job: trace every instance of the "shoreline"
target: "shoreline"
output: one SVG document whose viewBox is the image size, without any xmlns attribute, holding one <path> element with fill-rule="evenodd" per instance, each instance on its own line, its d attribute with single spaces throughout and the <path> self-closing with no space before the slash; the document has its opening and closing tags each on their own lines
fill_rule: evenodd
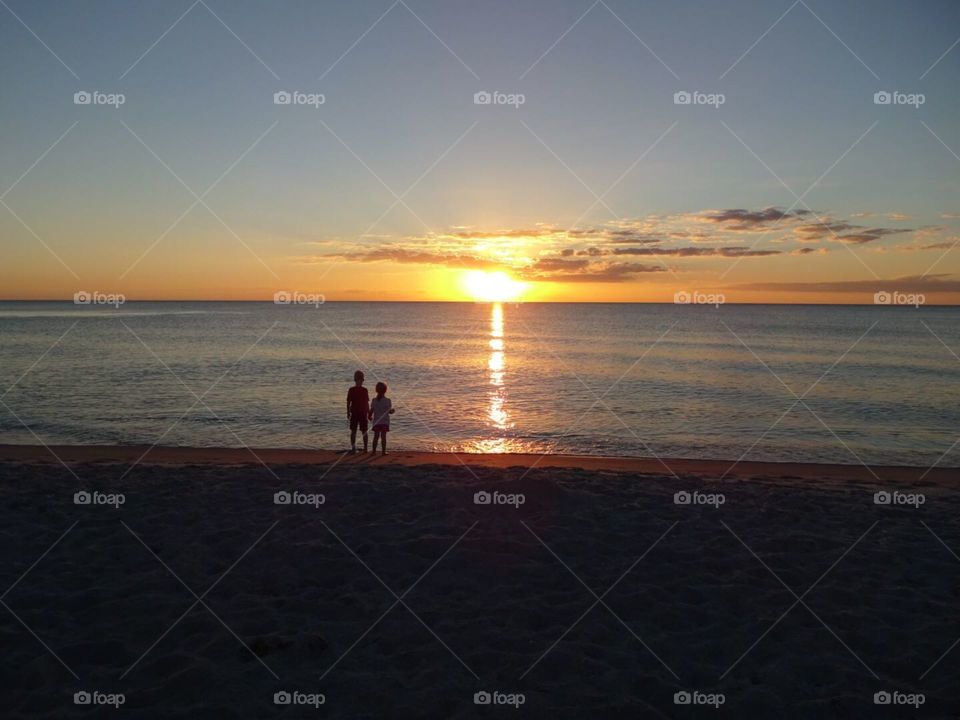
<svg viewBox="0 0 960 720">
<path fill-rule="evenodd" d="M 367 465 L 420 466 L 431 465 L 500 468 L 560 468 L 660 476 L 683 475 L 707 478 L 760 476 L 799 479 L 863 481 L 890 480 L 913 482 L 926 481 L 932 484 L 960 484 L 960 468 L 877 465 L 873 466 L 817 463 L 668 458 L 505 453 L 495 454 L 392 450 L 387 456 L 359 453 L 351 455 L 338 451 L 289 448 L 249 448 L 145 446 L 63 445 L 16 445 L 0 444 L 0 462 L 39 463 L 134 463 L 148 465 L 248 465 L 252 464 L 297 465 Z"/>
</svg>

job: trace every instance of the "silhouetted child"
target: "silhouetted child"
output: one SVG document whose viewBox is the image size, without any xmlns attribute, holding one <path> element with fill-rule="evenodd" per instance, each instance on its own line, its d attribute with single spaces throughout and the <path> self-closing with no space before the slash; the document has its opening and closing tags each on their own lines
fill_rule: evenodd
<svg viewBox="0 0 960 720">
<path fill-rule="evenodd" d="M 358 427 L 362 431 L 364 451 L 368 448 L 368 435 L 369 397 L 367 389 L 363 387 L 364 375 L 363 371 L 357 370 L 354 374 L 355 385 L 348 390 L 347 397 L 347 413 L 350 429 L 351 453 L 356 453 L 356 435 Z"/>
<path fill-rule="evenodd" d="M 378 382 L 375 387 L 377 395 L 370 404 L 370 416 L 373 422 L 374 439 L 372 453 L 376 452 L 378 440 L 380 440 L 382 449 L 382 455 L 387 454 L 386 447 L 386 438 L 390 423 L 390 415 L 394 413 L 391 400 L 386 397 L 387 385 L 382 382 Z"/>
</svg>

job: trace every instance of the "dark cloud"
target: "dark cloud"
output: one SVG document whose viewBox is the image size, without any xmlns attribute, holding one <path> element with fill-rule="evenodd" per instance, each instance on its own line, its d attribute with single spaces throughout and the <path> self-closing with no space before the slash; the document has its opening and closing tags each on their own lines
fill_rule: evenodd
<svg viewBox="0 0 960 720">
<path fill-rule="evenodd" d="M 952 275 L 941 274 L 924 276 L 908 276 L 887 280 L 851 280 L 796 282 L 767 282 L 743 284 L 734 286 L 738 289 L 749 290 L 795 292 L 801 293 L 840 292 L 852 292 L 873 293 L 881 291 L 891 291 L 919 293 L 948 292 L 952 293 L 960 292 L 960 280 L 952 279 Z"/>
<path fill-rule="evenodd" d="M 806 224 L 795 227 L 794 231 L 801 242 L 815 241 L 832 238 L 850 244 L 864 244 L 876 241 L 888 236 L 913 232 L 914 228 L 878 228 L 862 226 L 840 221 L 825 220 L 821 222 Z"/>
<path fill-rule="evenodd" d="M 705 214 L 701 216 L 716 223 L 727 224 L 736 230 L 748 230 L 761 229 L 765 226 L 772 224 L 778 224 L 785 220 L 796 219 L 813 213 L 805 209 L 786 211 L 773 207 L 769 207 L 761 210 L 727 209 Z"/>
<path fill-rule="evenodd" d="M 587 228 L 589 229 L 576 229 L 567 231 L 565 235 L 570 238 L 591 240 L 598 239 L 607 243 L 616 244 L 628 243 L 633 244 L 657 244 L 665 241 L 661 236 L 633 229 Z"/>
<path fill-rule="evenodd" d="M 950 250 L 959 245 L 960 245 L 960 237 L 953 239 L 948 239 L 941 242 L 929 243 L 922 245 L 903 245 L 895 248 L 902 252 L 914 252 L 938 250 Z"/>
<path fill-rule="evenodd" d="M 894 230 L 892 229 L 874 228 L 869 230 L 857 233 L 853 233 L 845 235 L 839 237 L 839 240 L 845 243 L 856 244 L 864 244 L 873 242 L 889 235 L 899 234 L 907 231 Z"/>
<path fill-rule="evenodd" d="M 786 211 L 775 208 L 767 208 L 760 210 L 732 209 L 716 211 L 701 216 L 722 226 L 726 229 L 737 231 L 754 231 L 768 229 L 785 221 L 791 224 L 796 238 L 801 242 L 816 242 L 826 239 L 835 239 L 848 244 L 864 244 L 874 242 L 887 236 L 913 232 L 916 228 L 885 228 L 864 226 L 823 216 L 818 216 L 813 212 L 805 209 Z M 891 214 L 891 218 L 900 221 L 908 218 L 899 214 Z"/>
<path fill-rule="evenodd" d="M 731 246 L 727 247 L 695 247 L 661 248 L 639 247 L 603 249 L 596 247 L 591 247 L 579 250 L 568 248 L 561 250 L 561 257 L 569 257 L 574 255 L 580 257 L 593 257 L 626 255 L 633 256 L 664 257 L 763 257 L 782 254 L 781 250 L 755 250 L 751 248 L 740 246 Z"/>
<path fill-rule="evenodd" d="M 850 231 L 864 228 L 864 226 L 855 225 L 846 222 L 825 220 L 823 221 L 800 225 L 794 228 L 794 233 L 798 236 L 801 241 L 809 241 L 818 240 L 835 235 Z"/>
<path fill-rule="evenodd" d="M 607 235 L 609 243 L 621 244 L 625 243 L 638 244 L 657 244 L 664 241 L 662 237 L 653 234 L 642 232 L 638 232 L 631 230 L 616 230 L 608 233 Z"/>
<path fill-rule="evenodd" d="M 665 271 L 665 267 L 623 262 L 619 263 L 592 264 L 587 260 L 566 260 L 555 258 L 553 259 L 543 259 L 521 272 L 522 279 L 537 282 L 553 281 L 562 282 L 586 282 L 603 283 L 628 281 L 640 274 L 660 272 Z"/>
<path fill-rule="evenodd" d="M 572 272 L 584 269 L 589 265 L 589 260 L 583 259 L 549 258 L 541 258 L 526 269 L 527 272 L 535 273 L 544 272 L 554 272 L 558 271 L 567 272 Z"/>
<path fill-rule="evenodd" d="M 756 250 L 746 247 L 733 246 L 716 248 L 704 247 L 658 248 L 614 248 L 611 252 L 615 255 L 651 256 L 694 257 L 763 257 L 782 254 L 780 250 Z"/>
</svg>

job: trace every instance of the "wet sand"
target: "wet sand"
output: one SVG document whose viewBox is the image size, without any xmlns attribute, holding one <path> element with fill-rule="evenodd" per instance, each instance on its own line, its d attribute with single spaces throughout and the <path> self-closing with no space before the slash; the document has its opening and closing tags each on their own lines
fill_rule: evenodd
<svg viewBox="0 0 960 720">
<path fill-rule="evenodd" d="M 413 466 L 424 465 L 443 465 L 500 468 L 573 468 L 586 470 L 626 472 L 643 475 L 694 475 L 711 478 L 764 476 L 822 480 L 889 481 L 914 482 L 923 479 L 939 483 L 960 482 L 960 468 L 950 468 L 781 462 L 767 462 L 638 457 L 618 457 L 548 454 L 496 454 L 444 453 L 392 450 L 385 456 L 361 453 L 344 455 L 343 451 L 302 449 L 121 446 L 29 446 L 0 444 L 0 461 L 35 462 L 135 463 L 173 465 L 190 464 L 235 465 L 239 464 L 322 465 L 335 463 Z"/>
</svg>

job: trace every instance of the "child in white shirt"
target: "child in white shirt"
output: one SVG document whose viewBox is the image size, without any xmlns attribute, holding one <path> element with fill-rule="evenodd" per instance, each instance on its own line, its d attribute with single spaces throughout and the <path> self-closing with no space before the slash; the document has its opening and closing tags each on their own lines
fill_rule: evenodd
<svg viewBox="0 0 960 720">
<path fill-rule="evenodd" d="M 390 420 L 390 415 L 394 413 L 391 400 L 385 396 L 387 385 L 381 381 L 375 385 L 376 397 L 370 402 L 370 418 L 372 419 L 374 435 L 372 453 L 376 452 L 378 438 L 381 442 L 382 455 L 386 455 L 386 435 L 389 430 Z"/>
</svg>

